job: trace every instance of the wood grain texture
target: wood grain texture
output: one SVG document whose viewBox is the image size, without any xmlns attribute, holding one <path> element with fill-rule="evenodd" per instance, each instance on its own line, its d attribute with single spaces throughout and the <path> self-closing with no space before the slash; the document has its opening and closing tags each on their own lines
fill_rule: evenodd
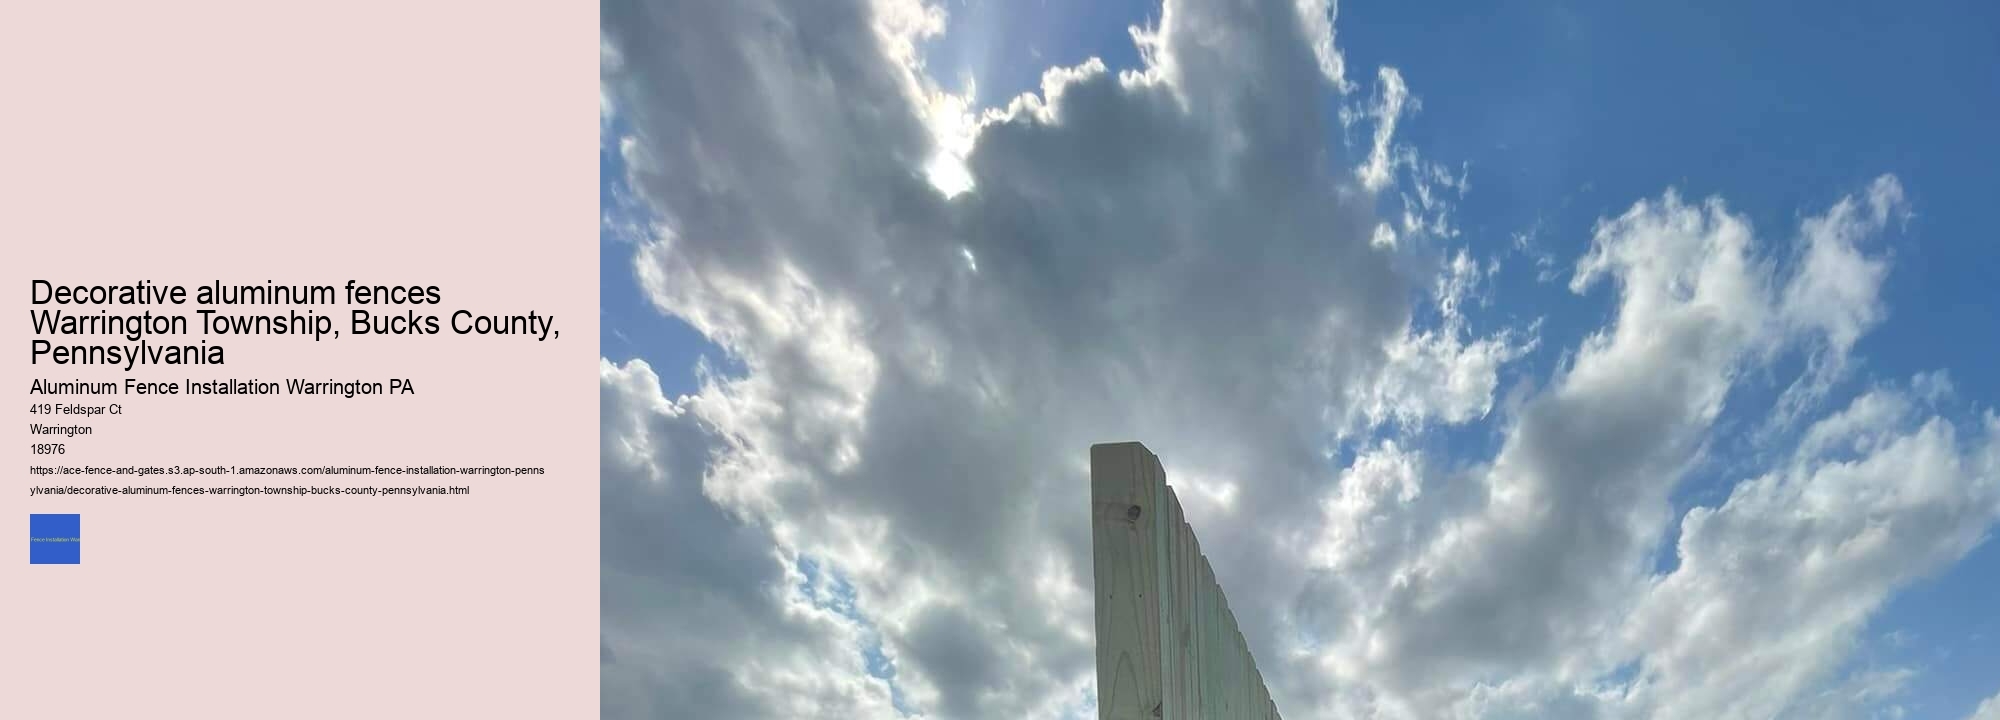
<svg viewBox="0 0 2000 720">
<path fill-rule="evenodd" d="M 1158 458 L 1139 443 L 1096 444 L 1091 449 L 1093 559 L 1099 720 L 1276 720 L 1280 717 L 1210 565 L 1172 489 L 1168 487 Z"/>
</svg>

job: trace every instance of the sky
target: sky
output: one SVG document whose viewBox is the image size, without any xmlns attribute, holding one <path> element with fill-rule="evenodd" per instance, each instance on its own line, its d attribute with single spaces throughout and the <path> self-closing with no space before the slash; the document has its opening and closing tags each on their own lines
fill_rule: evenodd
<svg viewBox="0 0 2000 720">
<path fill-rule="evenodd" d="M 1989 3 L 1331 3 L 1320 0 L 1022 2 L 606 0 L 601 6 L 602 388 L 602 707 L 606 718 L 1094 718 L 1095 702 L 1087 476 L 1089 444 L 1138 439 L 1161 457 L 1282 713 L 1288 718 L 2000 718 L 2000 420 L 1993 364 L 2000 256 L 1987 214 L 2000 179 L 2000 9 Z"/>
</svg>

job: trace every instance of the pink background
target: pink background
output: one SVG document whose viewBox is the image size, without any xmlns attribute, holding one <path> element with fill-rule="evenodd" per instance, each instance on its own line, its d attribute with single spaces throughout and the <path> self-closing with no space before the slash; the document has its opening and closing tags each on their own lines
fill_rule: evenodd
<svg viewBox="0 0 2000 720">
<path fill-rule="evenodd" d="M 0 551 L 0 717 L 592 717 L 598 709 L 596 5 L 587 3 L 31 2 L 0 9 L 0 288 L 14 309 L 0 331 L 13 427 L 7 488 L 0 489 L 0 531 L 20 544 Z M 202 283 L 437 284 L 445 302 L 418 312 L 552 313 L 561 339 L 468 336 L 352 337 L 343 305 L 332 307 L 342 338 L 210 337 L 227 349 L 226 365 L 139 367 L 28 364 L 30 278 L 71 284 Z M 257 478 L 30 477 L 28 464 L 81 465 L 536 465 L 550 470 L 540 478 L 344 478 L 339 484 L 474 484 L 473 495 L 407 498 L 247 496 L 27 497 L 29 484 L 247 484 Z M 346 399 L 304 396 L 55 398 L 27 395 L 30 378 L 115 380 L 413 378 L 419 395 Z M 81 566 L 29 566 L 24 532 L 29 512 L 81 513 Z M 25 412 L 32 401 L 122 402 L 125 416 L 44 418 Z M 94 425 L 97 434 L 66 439 L 26 435 L 27 422 Z M 69 443 L 68 455 L 36 458 L 27 445 L 47 439 Z M 300 476 L 271 484 L 323 484 L 329 479 Z"/>
</svg>

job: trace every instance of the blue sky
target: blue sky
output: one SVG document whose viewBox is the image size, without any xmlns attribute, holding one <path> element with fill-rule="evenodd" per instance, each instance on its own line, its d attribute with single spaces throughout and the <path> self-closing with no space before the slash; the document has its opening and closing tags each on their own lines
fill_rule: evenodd
<svg viewBox="0 0 2000 720">
<path fill-rule="evenodd" d="M 2000 256 L 1987 214 L 2000 179 L 2000 143 L 1993 138 L 2000 107 L 2000 12 L 1991 3 L 1713 2 L 1626 4 L 1534 2 L 1500 6 L 1443 2 L 1351 3 L 1340 7 L 1341 44 L 1355 73 L 1384 64 L 1399 68 L 1426 105 L 1399 130 L 1437 159 L 1469 166 L 1479 187 L 1459 207 L 1459 220 L 1474 242 L 1504 243 L 1514 233 L 1535 231 L 1553 255 L 1566 260 L 1580 254 L 1592 221 L 1671 184 L 1691 196 L 1721 194 L 1763 226 L 1790 226 L 1801 208 L 1823 203 L 1883 172 L 1897 172 L 1918 206 L 1886 291 L 1899 318 L 1864 341 L 1872 364 L 1884 375 L 1981 366 L 2000 350 L 1995 334 L 1951 331 L 2000 314 L 1991 278 L 2000 277 Z M 1142 2 L 947 3 L 948 29 L 925 52 L 939 81 L 960 88 L 969 77 L 988 104 L 1036 89 L 1043 69 L 1098 57 L 1115 69 L 1138 64 L 1127 27 L 1158 15 L 1157 3 Z M 657 357 L 663 367 L 684 368 L 713 347 L 684 324 L 641 308 L 626 246 L 607 243 L 603 287 L 606 358 Z M 626 167 L 613 147 L 600 148 L 600 180 L 607 214 L 631 209 L 615 197 Z M 2000 398 L 2000 377 L 1967 371 L 1952 378 L 1968 398 Z M 1516 281 L 1502 291 L 1534 300 L 1563 288 Z M 1537 305 L 1544 312 L 1563 312 L 1570 304 Z M 1509 273 L 1503 280 L 1532 281 L 1532 275 Z"/>
<path fill-rule="evenodd" d="M 1460 3 L 1421 1 L 1344 3 L 1339 9 L 1339 36 L 1353 79 L 1364 83 L 1377 65 L 1396 66 L 1425 105 L 1398 130 L 1437 161 L 1469 165 L 1478 188 L 1459 206 L 1459 220 L 1473 243 L 1503 244 L 1511 234 L 1536 228 L 1552 253 L 1566 262 L 1581 254 L 1591 223 L 1671 184 L 1692 197 L 1720 194 L 1762 226 L 1791 227 L 1800 209 L 1824 204 L 1885 171 L 1899 175 L 1917 208 L 1886 293 L 1902 312 L 1867 342 L 1867 355 L 1883 374 L 1902 375 L 1943 367 L 1975 368 L 1995 355 L 1991 337 L 1967 337 L 1949 330 L 2000 314 L 2000 297 L 1989 281 L 2000 274 L 2000 254 L 1988 219 L 1992 188 L 2000 186 L 2000 144 L 1993 135 L 2000 109 L 2000 8 L 1981 2 Z M 926 53 L 932 72 L 947 84 L 974 78 L 982 101 L 995 102 L 1036 88 L 1043 68 L 1099 57 L 1114 69 L 1138 64 L 1126 27 L 1159 15 L 1157 3 L 949 3 L 947 32 Z M 2000 398 L 2000 377 L 1964 372 L 1954 380 L 1968 397 Z M 1502 291 L 1532 302 L 1566 290 L 1523 283 Z M 1567 304 L 1552 301 L 1536 307 L 1558 313 Z"/>
<path fill-rule="evenodd" d="M 1416 421 L 1307 427 L 1328 446 L 1321 477 L 1282 487 L 1249 476 L 1270 467 L 1229 460 L 1169 462 L 1170 479 L 1215 492 L 1198 531 L 1251 555 L 1285 543 L 1247 530 L 1237 511 L 1264 498 L 1310 507 L 1398 458 L 1416 457 L 1424 493 L 1447 506 L 1408 510 L 1413 542 L 1423 545 L 1427 512 L 1452 517 L 1454 488 L 1505 485 L 1482 476 L 1523 438 L 1529 415 L 1574 378 L 1589 338 L 1626 322 L 1637 292 L 1603 281 L 1573 291 L 1570 278 L 1593 252 L 1599 223 L 1673 191 L 1691 206 L 1716 197 L 1756 235 L 1751 258 L 1780 280 L 1801 277 L 1802 226 L 1892 177 L 1900 198 L 1886 223 L 1856 222 L 1854 250 L 1888 269 L 1864 303 L 1879 315 L 1840 356 L 1845 365 L 1797 424 L 1771 418 L 1816 355 L 1812 338 L 1779 342 L 1721 370 L 1721 415 L 1692 424 L 1683 464 L 1630 470 L 1664 473 L 1664 528 L 1640 533 L 1655 582 L 1680 568 L 1681 519 L 1696 509 L 1721 509 L 1748 478 L 1839 467 L 1788 463 L 1814 423 L 1885 394 L 1912 400 L 1912 425 L 1930 416 L 1952 422 L 1966 455 L 1956 479 L 1978 486 L 1981 418 L 1996 405 L 2000 252 L 1987 215 L 2000 180 L 2000 8 L 1991 3 L 1706 2 L 1341 3 L 1332 28 L 1350 86 L 1291 101 L 1294 115 L 1319 113 L 1329 173 L 1341 189 L 1368 155 L 1386 87 L 1378 68 L 1394 68 L 1413 99 L 1394 118 L 1392 144 L 1412 157 L 1371 205 L 1391 225 L 1419 188 L 1440 194 L 1451 234 L 1404 230 L 1391 265 L 1409 275 L 1406 333 L 1454 331 L 1504 350 L 1474 413 L 1419 406 Z M 901 716 L 1087 710 L 1089 677 L 996 678 L 984 663 L 953 657 L 928 621 L 946 608 L 1004 626 L 1022 600 L 910 590 L 929 558 L 967 560 L 888 501 L 846 498 L 884 445 L 871 440 L 906 394 L 881 372 L 923 373 L 925 362 L 896 359 L 914 337 L 939 347 L 946 386 L 1008 388 L 994 355 L 1031 354 L 1021 343 L 984 347 L 926 323 L 949 311 L 911 301 L 899 289 L 945 281 L 866 274 L 843 295 L 849 262 L 821 257 L 829 248 L 900 247 L 897 232 L 929 220 L 880 221 L 900 200 L 849 228 L 845 201 L 798 197 L 771 216 L 799 211 L 813 231 L 788 239 L 780 221 L 693 220 L 733 202 L 749 207 L 794 188 L 752 188 L 757 168 L 730 164 L 770 148 L 728 145 L 737 134 L 712 108 L 815 107 L 825 133 L 875 85 L 842 81 L 839 57 L 818 60 L 818 85 L 777 83 L 746 100 L 688 79 L 737 61 L 727 42 L 673 44 L 676 30 L 620 25 L 647 11 L 607 12 L 607 93 L 600 180 L 607 227 L 600 242 L 607 397 L 643 364 L 676 423 L 698 418 L 716 459 L 701 481 L 709 503 L 770 536 L 775 588 L 833 586 L 839 602 L 800 593 L 859 639 L 853 660 Z M 2000 547 L 1984 540 L 1885 586 L 1829 666 L 1772 706 L 1796 716 L 1829 702 L 1855 717 L 1966 718 L 2000 687 Z M 1040 87 L 1044 70 L 1100 58 L 1112 73 L 1146 68 L 1127 27 L 1159 23 L 1158 2 L 950 2 L 935 32 L 916 35 L 916 82 L 993 109 Z M 1584 694 L 1568 667 L 1602 661 L 1611 684 L 1630 685 L 1650 668 L 1671 682 L 1669 651 L 1594 638 L 1590 650 L 1535 648 L 1564 669 L 1510 676 L 1472 644 L 1435 662 L 1468 668 L 1448 698 L 1408 688 L 1392 670 L 1328 670 L 1341 683 L 1369 688 L 1359 700 L 1321 689 L 1319 676 L 1286 677 L 1283 697 L 1335 717 L 1359 707 L 1432 708 L 1503 718 L 1505 701 L 1546 711 Z M 914 248 L 961 234 L 972 283 L 1000 280 L 1011 246 L 966 228 L 963 214 L 1014 187 L 1005 122 L 980 129 L 970 193 L 943 203 L 951 229 L 919 232 Z M 1262 658 L 1298 651 L 1272 638 L 1307 637 L 1306 647 L 1340 646 L 1339 633 L 1313 624 L 1342 594 L 1258 585 L 1262 570 L 1243 570 L 1235 598 L 1269 590 L 1270 618 L 1252 640 Z M 790 369 L 786 357 L 843 367 L 827 347 L 864 347 L 868 379 L 854 429 L 815 429 L 822 387 L 844 387 L 841 373 Z M 1198 399 L 1109 413 L 1103 427 L 1144 431 L 1164 458 L 1196 452 L 1156 444 L 1184 430 L 1166 420 L 1129 420 Z M 1483 269 L 1452 314 L 1429 295 L 1459 252 Z M 740 198 L 720 179 L 696 192 L 674 182 L 634 182 L 634 157 L 667 175 L 710 172 L 742 182 Z M 1113 358 L 1104 376 L 1208 377 L 1205 365 L 1131 365 Z M 741 118 L 750 135 L 809 143 L 785 118 Z M 1055 701 L 1010 705 L 967 691 L 1043 687 Z M 786 21 L 836 36 L 839 19 L 789 8 L 768 13 Z M 748 256 L 787 258 L 791 281 L 760 285 Z M 919 417 L 943 417 L 959 404 L 911 390 Z M 665 5 L 651 10 L 695 24 L 734 19 Z M 982 441 L 947 433 L 935 442 L 980 458 Z M 1020 566 L 1051 568 L 1075 548 L 1058 544 Z M 1611 717 L 1646 705 L 1641 687 L 1599 713 Z M 787 106 L 775 88 L 839 88 Z M 1012 414 L 994 410 L 986 436 L 1014 437 Z M 1022 492 L 1060 482 L 1061 470 L 1037 466 Z M 851 334 L 772 330 L 773 316 Z M 881 266 L 916 267 L 923 252 L 885 252 Z M 1422 178 L 1428 167 L 1465 182 L 1458 190 Z M 731 475 L 749 465 L 789 468 L 767 477 Z M 1334 520 L 1301 520 L 1300 533 L 1331 532 Z M 1383 622 L 1393 636 L 1395 616 L 1357 614 L 1354 623 Z M 754 425 L 755 408 L 774 408 L 777 426 Z M 858 536 L 885 543 L 882 556 L 856 549 Z M 1055 208 L 1028 208 L 1026 218 L 1068 217 Z M 665 280 L 651 290 L 638 278 L 643 266 Z M 1388 549 L 1382 562 L 1425 567 Z M 899 287 L 885 299 L 866 299 L 883 282 Z M 1216 453 L 1260 446 L 1215 440 Z M 1074 365 L 1096 367 L 1100 355 L 1080 352 Z M 1002 572 L 1019 584 L 1056 581 Z M 1022 651 L 1061 654 L 1058 642 Z M 1205 327 L 1193 317 L 1164 331 Z M 822 167 L 801 159 L 801 178 Z M 794 306 L 796 286 L 814 300 Z M 1056 522 L 1043 535 L 1074 533 Z M 1881 677 L 1894 689 L 1865 691 Z M 1946 377 L 1950 392 L 1925 390 Z"/>
</svg>

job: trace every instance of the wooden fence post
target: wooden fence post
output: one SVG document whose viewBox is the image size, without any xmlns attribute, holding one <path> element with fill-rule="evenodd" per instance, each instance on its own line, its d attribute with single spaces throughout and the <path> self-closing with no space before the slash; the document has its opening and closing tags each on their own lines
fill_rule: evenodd
<svg viewBox="0 0 2000 720">
<path fill-rule="evenodd" d="M 1209 565 L 1156 456 L 1138 442 L 1097 444 L 1091 447 L 1091 496 L 1099 720 L 1276 720 L 1280 717 Z"/>
</svg>

